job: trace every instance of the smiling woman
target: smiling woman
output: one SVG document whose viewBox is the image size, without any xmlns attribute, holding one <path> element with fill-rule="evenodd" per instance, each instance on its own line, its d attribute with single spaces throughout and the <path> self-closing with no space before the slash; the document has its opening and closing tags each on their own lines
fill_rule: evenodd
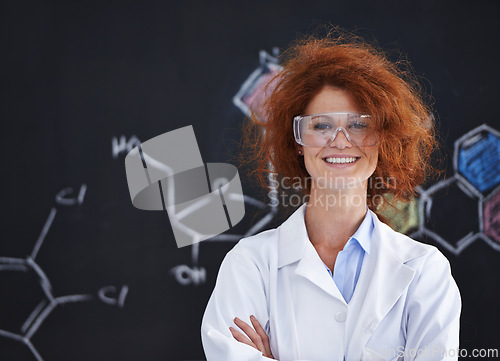
<svg viewBox="0 0 500 361">
<path fill-rule="evenodd" d="M 417 84 L 400 65 L 391 63 L 380 52 L 357 37 L 331 35 L 325 38 L 309 38 L 298 43 L 286 52 L 284 70 L 274 79 L 276 86 L 263 108 L 266 119 L 254 119 L 245 133 L 249 161 L 256 162 L 261 183 L 266 186 L 269 172 L 276 175 L 282 188 L 287 190 L 298 178 L 303 186 L 298 189 L 309 199 L 279 227 L 241 240 L 226 256 L 221 266 L 215 288 L 206 309 L 202 324 L 202 340 L 208 361 L 278 359 L 282 361 L 289 360 L 436 360 L 448 359 L 449 350 L 458 348 L 458 334 L 461 303 L 458 289 L 452 277 L 447 259 L 434 247 L 420 243 L 394 231 L 379 220 L 380 207 L 372 200 L 389 193 L 394 200 L 405 200 L 431 171 L 430 156 L 436 145 L 430 111 L 419 93 Z"/>
<path fill-rule="evenodd" d="M 377 138 L 375 133 L 372 129 L 370 119 L 365 116 L 363 123 L 357 121 L 351 124 L 347 122 L 344 126 L 336 127 L 331 136 L 325 131 L 313 136 L 318 142 L 311 140 L 306 131 L 298 130 L 305 142 L 298 146 L 300 154 L 304 157 L 305 168 L 312 180 L 311 194 L 316 198 L 317 194 L 320 189 L 327 193 L 331 192 L 335 187 L 348 187 L 353 191 L 356 187 L 361 196 L 366 197 L 367 181 L 376 168 L 378 155 Z M 343 118 L 345 114 L 355 115 L 359 119 L 362 115 L 354 99 L 345 89 L 325 85 L 312 99 L 305 110 L 305 114 L 323 114 L 322 119 L 327 115 L 334 118 L 339 116 Z M 362 124 L 362 130 L 357 132 L 355 126 Z M 317 126 L 321 124 L 328 126 L 326 120 L 314 125 Z M 311 116 L 304 116 L 301 120 L 309 118 Z M 325 133 L 328 137 L 324 138 Z"/>
<path fill-rule="evenodd" d="M 385 187 L 367 189 L 371 199 L 377 194 L 390 193 L 400 200 L 404 200 L 415 193 L 415 186 L 422 184 L 428 174 L 436 171 L 430 166 L 431 155 L 437 146 L 431 109 L 423 100 L 424 96 L 409 64 L 403 60 L 393 63 L 386 59 L 382 52 L 353 34 L 333 32 L 325 38 L 308 37 L 300 41 L 283 53 L 284 69 L 270 84 L 276 85 L 265 106 L 266 119 L 254 119 L 244 128 L 245 150 L 244 160 L 255 164 L 261 186 L 267 187 L 269 171 L 281 178 L 302 176 L 305 180 L 309 175 L 301 158 L 297 156 L 297 145 L 294 139 L 290 123 L 294 117 L 315 114 L 306 112 L 306 108 L 317 94 L 326 86 L 344 90 L 358 111 L 370 116 L 371 129 L 379 135 L 379 157 L 376 170 L 370 177 L 385 181 Z M 310 189 L 306 187 L 301 190 L 307 194 Z M 369 207 L 375 211 L 370 202 Z"/>
</svg>

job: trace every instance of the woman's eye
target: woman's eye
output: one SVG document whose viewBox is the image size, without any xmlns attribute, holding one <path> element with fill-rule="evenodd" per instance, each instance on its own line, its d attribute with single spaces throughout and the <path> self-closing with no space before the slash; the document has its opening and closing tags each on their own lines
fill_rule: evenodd
<svg viewBox="0 0 500 361">
<path fill-rule="evenodd" d="M 358 130 L 363 130 L 368 128 L 368 124 L 363 122 L 356 122 L 351 124 L 350 123 L 349 128 L 350 128 Z"/>
<path fill-rule="evenodd" d="M 313 125 L 313 129 L 316 130 L 320 130 L 318 131 L 324 130 L 331 129 L 331 125 L 327 123 L 317 123 Z"/>
</svg>

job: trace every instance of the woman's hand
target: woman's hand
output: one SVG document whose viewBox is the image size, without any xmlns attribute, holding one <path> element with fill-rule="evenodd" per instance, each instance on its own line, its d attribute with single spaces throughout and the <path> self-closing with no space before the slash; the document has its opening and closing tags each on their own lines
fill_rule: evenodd
<svg viewBox="0 0 500 361">
<path fill-rule="evenodd" d="M 253 328 L 249 325 L 243 321 L 236 317 L 234 320 L 235 323 L 246 335 L 238 331 L 231 327 L 229 328 L 234 338 L 238 341 L 251 346 L 255 348 L 261 352 L 264 356 L 269 358 L 274 359 L 270 348 L 269 339 L 265 331 L 255 317 L 252 315 L 250 318 Z"/>
</svg>

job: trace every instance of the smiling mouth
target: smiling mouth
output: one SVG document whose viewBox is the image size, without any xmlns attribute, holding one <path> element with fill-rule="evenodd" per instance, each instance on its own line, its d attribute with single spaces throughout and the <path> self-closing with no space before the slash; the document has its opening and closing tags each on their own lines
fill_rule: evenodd
<svg viewBox="0 0 500 361">
<path fill-rule="evenodd" d="M 328 158 L 323 158 L 324 161 L 330 164 L 348 164 L 353 163 L 359 159 L 361 157 L 326 157 Z"/>
</svg>

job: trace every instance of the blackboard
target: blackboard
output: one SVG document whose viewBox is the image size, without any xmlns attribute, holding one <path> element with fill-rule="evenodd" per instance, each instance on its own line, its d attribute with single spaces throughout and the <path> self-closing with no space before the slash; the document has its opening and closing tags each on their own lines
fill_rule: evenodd
<svg viewBox="0 0 500 361">
<path fill-rule="evenodd" d="M 232 99 L 251 74 L 262 67 L 262 51 L 272 58 L 299 35 L 312 30 L 320 23 L 330 23 L 354 30 L 377 42 L 396 58 L 398 49 L 408 55 L 427 92 L 434 96 L 437 121 L 445 156 L 443 178 L 421 188 L 421 220 L 412 231 L 415 238 L 436 245 L 449 259 L 462 296 L 461 343 L 462 349 L 499 349 L 500 229 L 499 221 L 500 125 L 497 114 L 500 51 L 497 38 L 499 31 L 499 3 L 494 1 L 329 1 L 325 2 L 275 1 L 158 1 L 2 2 L 0 7 L 2 96 L 0 109 L 2 133 L 2 216 L 0 260 L 0 360 L 204 360 L 199 329 L 204 308 L 212 290 L 220 263 L 240 235 L 278 225 L 280 215 L 269 208 L 245 174 L 240 174 L 244 192 L 255 199 L 247 202 L 245 220 L 229 231 L 230 238 L 177 249 L 166 213 L 135 210 L 128 194 L 124 163 L 125 154 L 138 142 L 192 124 L 204 162 L 233 162 L 245 114 Z"/>
</svg>

